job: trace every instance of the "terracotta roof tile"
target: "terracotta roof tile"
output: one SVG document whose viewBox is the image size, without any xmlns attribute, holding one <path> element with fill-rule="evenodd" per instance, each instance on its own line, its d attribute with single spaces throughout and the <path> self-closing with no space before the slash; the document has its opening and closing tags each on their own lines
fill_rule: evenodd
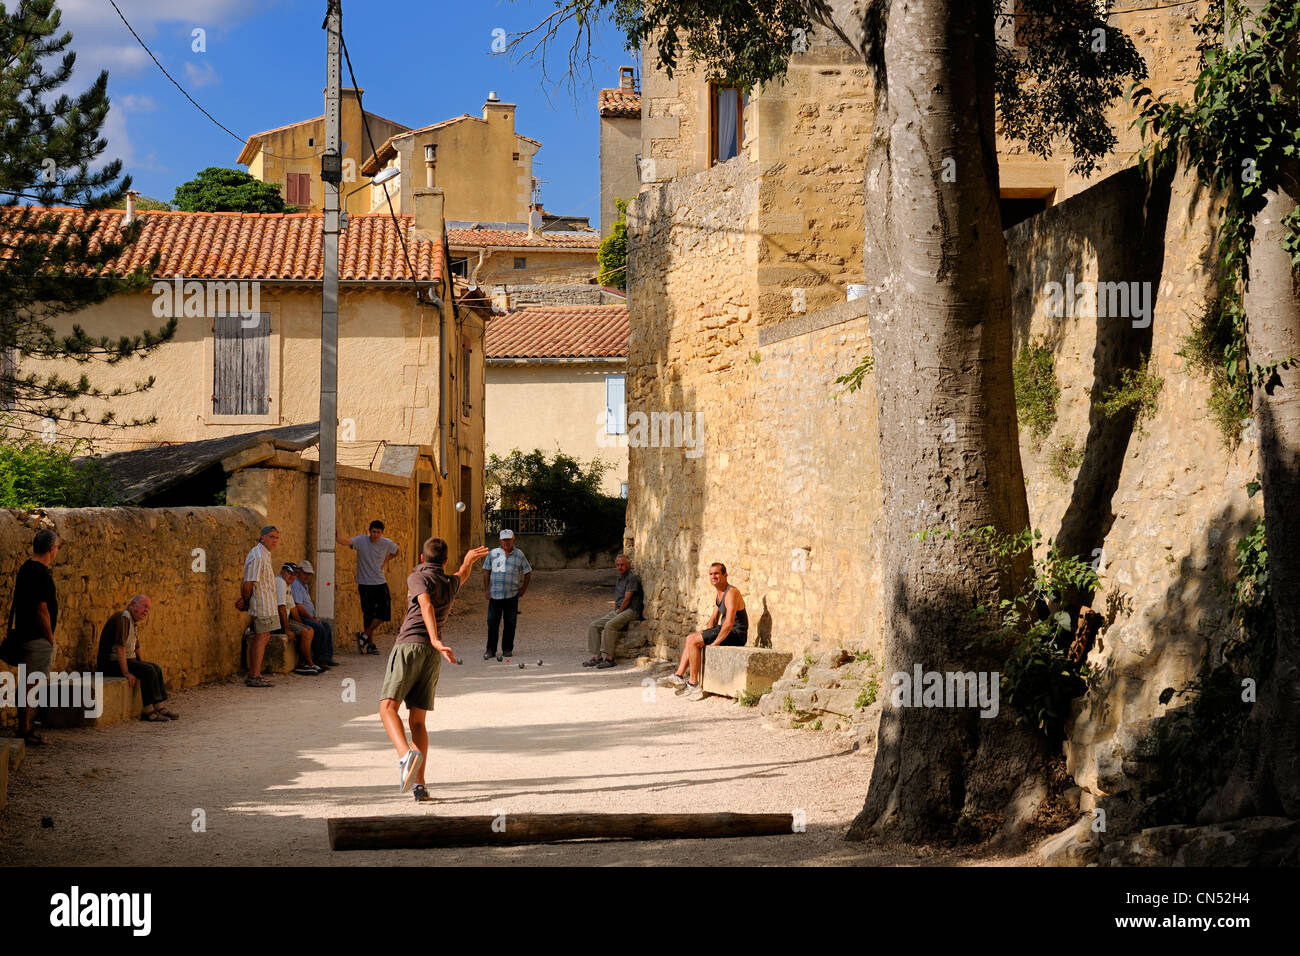
<svg viewBox="0 0 1300 956">
<path fill-rule="evenodd" d="M 617 89 L 604 89 L 599 91 L 598 98 L 599 114 L 603 117 L 640 118 L 641 110 L 641 96 L 640 92 Z"/>
<path fill-rule="evenodd" d="M 447 229 L 448 244 L 454 248 L 477 247 L 498 247 L 505 246 L 539 248 L 598 249 L 601 241 L 601 236 L 597 233 L 575 235 L 543 231 L 539 237 L 532 237 L 525 231 L 482 229 Z"/>
<path fill-rule="evenodd" d="M 627 305 L 602 305 L 596 306 L 533 307 L 516 310 L 492 319 L 487 326 L 484 352 L 488 358 L 542 358 L 627 357 L 630 323 Z"/>
<path fill-rule="evenodd" d="M 179 274 L 187 278 L 208 279 L 321 280 L 323 216 L 319 214 L 271 214 L 163 212 L 139 212 L 142 225 L 140 237 L 107 267 L 123 274 L 147 263 L 155 251 L 161 255 L 154 277 L 167 278 Z M 399 217 L 415 275 L 410 275 L 394 223 L 388 215 L 350 216 L 348 226 L 340 235 L 340 281 L 420 280 L 435 281 L 442 276 L 442 244 L 413 236 L 413 217 Z M 88 213 L 80 209 L 52 208 L 44 211 L 60 219 L 59 235 L 84 226 L 90 219 L 97 225 L 93 240 L 120 241 L 122 209 Z M 28 206 L 0 207 L 0 250 L 19 239 L 12 226 Z"/>
</svg>

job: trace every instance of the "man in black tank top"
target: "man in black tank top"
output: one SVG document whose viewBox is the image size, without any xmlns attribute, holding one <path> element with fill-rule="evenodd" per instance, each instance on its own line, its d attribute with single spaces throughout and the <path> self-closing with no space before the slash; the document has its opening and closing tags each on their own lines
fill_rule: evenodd
<svg viewBox="0 0 1300 956">
<path fill-rule="evenodd" d="M 743 597 L 739 591 L 728 584 L 726 566 L 715 562 L 709 569 L 709 578 L 716 591 L 713 612 L 704 631 L 688 634 L 676 673 L 660 679 L 659 685 L 675 688 L 677 694 L 685 694 L 692 700 L 702 699 L 703 693 L 699 685 L 704 646 L 725 645 L 744 646 L 747 642 L 748 619 Z"/>
</svg>

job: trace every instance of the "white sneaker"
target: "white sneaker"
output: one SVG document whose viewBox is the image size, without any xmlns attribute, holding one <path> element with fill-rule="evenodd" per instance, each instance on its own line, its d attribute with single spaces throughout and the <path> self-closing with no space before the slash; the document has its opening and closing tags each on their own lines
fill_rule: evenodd
<svg viewBox="0 0 1300 956">
<path fill-rule="evenodd" d="M 423 762 L 425 755 L 411 748 L 399 761 L 400 793 L 405 793 L 410 790 L 416 774 Z"/>
<path fill-rule="evenodd" d="M 701 684 L 687 684 L 684 693 L 685 699 L 693 701 L 703 700 L 704 695 Z"/>
<path fill-rule="evenodd" d="M 658 686 L 669 688 L 678 688 L 686 685 L 686 680 L 676 673 L 660 678 L 657 682 Z"/>
</svg>

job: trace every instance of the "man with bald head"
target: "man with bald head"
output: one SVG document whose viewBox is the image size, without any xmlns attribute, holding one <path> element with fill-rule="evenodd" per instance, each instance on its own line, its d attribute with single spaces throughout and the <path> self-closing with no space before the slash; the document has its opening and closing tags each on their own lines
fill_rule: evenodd
<svg viewBox="0 0 1300 956">
<path fill-rule="evenodd" d="M 130 687 L 140 684 L 143 705 L 142 719 L 152 722 L 162 722 L 178 719 L 178 715 L 161 705 L 167 698 L 162 670 L 158 664 L 142 660 L 136 627 L 147 619 L 152 609 L 151 599 L 145 594 L 135 594 L 124 609 L 111 615 L 101 631 L 97 669 L 107 676 L 126 678 Z"/>
</svg>

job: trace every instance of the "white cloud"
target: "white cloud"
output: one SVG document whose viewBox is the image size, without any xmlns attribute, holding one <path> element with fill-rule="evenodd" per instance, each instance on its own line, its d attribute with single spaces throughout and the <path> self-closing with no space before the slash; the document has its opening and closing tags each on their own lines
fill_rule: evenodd
<svg viewBox="0 0 1300 956">
<path fill-rule="evenodd" d="M 184 71 L 189 85 L 195 88 L 213 84 L 219 81 L 218 74 L 210 62 L 204 61 L 200 67 L 187 60 L 184 64 Z"/>
<path fill-rule="evenodd" d="M 147 95 L 130 93 L 112 99 L 112 104 L 127 112 L 141 113 L 146 112 L 151 112 L 157 109 L 157 105 L 153 98 Z"/>
</svg>

